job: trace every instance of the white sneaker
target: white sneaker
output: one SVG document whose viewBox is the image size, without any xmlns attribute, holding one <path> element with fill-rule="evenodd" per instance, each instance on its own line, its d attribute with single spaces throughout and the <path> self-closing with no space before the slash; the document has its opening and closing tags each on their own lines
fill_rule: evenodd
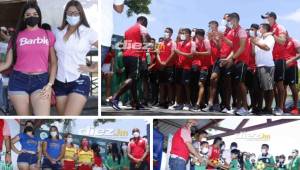
<svg viewBox="0 0 300 170">
<path fill-rule="evenodd" d="M 175 106 L 177 106 L 177 105 L 176 101 L 174 105 L 173 103 L 173 105 L 168 107 L 168 110 L 175 110 Z"/>
<path fill-rule="evenodd" d="M 237 108 L 233 107 L 225 113 L 230 114 L 235 114 L 237 110 Z"/>
<path fill-rule="evenodd" d="M 190 109 L 190 105 L 184 105 L 183 110 L 185 111 L 189 111 Z"/>
<path fill-rule="evenodd" d="M 276 108 L 275 110 L 274 108 L 273 114 L 277 116 L 282 116 L 284 114 L 283 110 L 279 109 L 281 108 Z"/>
<path fill-rule="evenodd" d="M 229 112 L 229 111 L 226 107 L 220 112 L 225 113 Z"/>
<path fill-rule="evenodd" d="M 122 101 L 119 101 L 118 105 L 121 107 L 122 105 L 123 107 L 123 105 Z"/>
<path fill-rule="evenodd" d="M 241 108 L 237 110 L 236 114 L 241 116 L 245 116 L 249 115 L 249 111 L 243 107 L 241 107 Z"/>
</svg>

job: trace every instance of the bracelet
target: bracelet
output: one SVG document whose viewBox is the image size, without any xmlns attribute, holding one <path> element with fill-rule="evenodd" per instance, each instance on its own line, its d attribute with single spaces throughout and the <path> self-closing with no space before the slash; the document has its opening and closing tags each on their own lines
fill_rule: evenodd
<svg viewBox="0 0 300 170">
<path fill-rule="evenodd" d="M 6 154 L 11 154 L 11 151 L 7 151 Z"/>
<path fill-rule="evenodd" d="M 48 86 L 52 87 L 53 85 L 53 84 L 49 82 L 47 85 Z"/>
</svg>

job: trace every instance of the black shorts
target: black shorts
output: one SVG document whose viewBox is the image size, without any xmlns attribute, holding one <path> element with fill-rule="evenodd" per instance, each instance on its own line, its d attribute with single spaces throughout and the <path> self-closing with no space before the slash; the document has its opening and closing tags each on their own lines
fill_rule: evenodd
<svg viewBox="0 0 300 170">
<path fill-rule="evenodd" d="M 141 79 L 145 79 L 145 78 L 149 77 L 149 73 L 148 68 L 147 61 L 143 61 L 141 60 L 139 61 L 140 65 L 140 75 Z"/>
<path fill-rule="evenodd" d="M 228 68 L 224 66 L 222 67 L 220 67 L 220 59 L 218 59 L 213 66 L 212 71 L 214 73 L 221 74 L 223 76 L 230 76 L 231 74 L 232 69 L 233 68 L 229 67 Z"/>
<path fill-rule="evenodd" d="M 249 90 L 255 89 L 257 86 L 256 86 L 258 83 L 258 78 L 256 73 L 252 71 L 248 70 L 247 71 L 245 79 L 245 84 Z"/>
<path fill-rule="evenodd" d="M 199 82 L 204 82 L 208 80 L 209 76 L 209 71 L 207 70 L 201 70 L 200 73 L 199 78 Z"/>
<path fill-rule="evenodd" d="M 242 62 L 237 62 L 239 63 L 235 63 L 232 67 L 232 77 L 233 79 L 241 82 L 245 82 L 245 79 L 247 71 L 247 66 L 246 64 Z"/>
<path fill-rule="evenodd" d="M 182 80 L 183 69 L 181 68 L 175 68 L 175 83 L 177 84 L 181 84 Z"/>
<path fill-rule="evenodd" d="M 274 61 L 275 65 L 274 81 L 277 82 L 285 80 L 285 75 L 286 65 L 286 61 L 282 59 Z"/>
<path fill-rule="evenodd" d="M 199 79 L 200 73 L 200 71 L 199 66 L 193 65 L 191 69 L 190 75 L 191 74 L 190 80 L 191 84 L 196 84 L 198 86 Z"/>
<path fill-rule="evenodd" d="M 140 72 L 140 61 L 138 57 L 124 57 L 123 59 L 125 70 L 126 78 L 138 79 Z"/>
<path fill-rule="evenodd" d="M 163 69 L 159 70 L 159 83 L 173 83 L 175 78 L 174 69 L 174 67 L 164 67 L 166 68 L 161 68 Z"/>
<path fill-rule="evenodd" d="M 285 72 L 285 76 L 284 83 L 285 85 L 289 85 L 298 84 L 298 66 L 292 66 L 287 68 L 286 68 Z"/>
<path fill-rule="evenodd" d="M 189 69 L 183 69 L 182 75 L 181 84 L 186 85 L 188 85 L 190 83 L 191 75 L 191 70 Z"/>
</svg>

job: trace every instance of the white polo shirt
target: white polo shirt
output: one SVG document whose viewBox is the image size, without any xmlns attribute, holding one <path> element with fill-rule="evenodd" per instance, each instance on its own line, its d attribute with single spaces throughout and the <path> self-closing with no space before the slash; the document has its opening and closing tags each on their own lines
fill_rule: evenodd
<svg viewBox="0 0 300 170">
<path fill-rule="evenodd" d="M 100 5 L 100 19 L 101 23 L 100 32 L 100 41 L 101 45 L 108 47 L 112 46 L 111 45 L 111 41 L 114 29 L 113 18 L 113 11 L 114 13 L 113 5 L 120 5 L 124 4 L 124 0 L 101 0 Z"/>
<path fill-rule="evenodd" d="M 92 44 L 97 43 L 98 39 L 97 33 L 93 30 L 83 25 L 78 28 L 79 36 L 76 32 L 70 36 L 69 40 L 65 42 L 63 38 L 67 31 L 67 27 L 63 30 L 55 29 L 54 34 L 56 38 L 56 41 L 54 46 L 58 60 L 58 69 L 56 79 L 62 82 L 71 82 L 76 80 L 84 73 L 79 72 L 79 65 L 86 65 L 86 56 L 92 47 Z"/>
</svg>

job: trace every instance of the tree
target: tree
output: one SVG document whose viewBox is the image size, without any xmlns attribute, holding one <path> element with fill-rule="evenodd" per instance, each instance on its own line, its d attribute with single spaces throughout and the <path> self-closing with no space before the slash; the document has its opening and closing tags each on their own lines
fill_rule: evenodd
<svg viewBox="0 0 300 170">
<path fill-rule="evenodd" d="M 150 14 L 150 10 L 148 6 L 151 4 L 151 0 L 125 0 L 124 4 L 129 8 L 127 11 L 127 16 L 130 17 L 134 14 Z"/>
</svg>

